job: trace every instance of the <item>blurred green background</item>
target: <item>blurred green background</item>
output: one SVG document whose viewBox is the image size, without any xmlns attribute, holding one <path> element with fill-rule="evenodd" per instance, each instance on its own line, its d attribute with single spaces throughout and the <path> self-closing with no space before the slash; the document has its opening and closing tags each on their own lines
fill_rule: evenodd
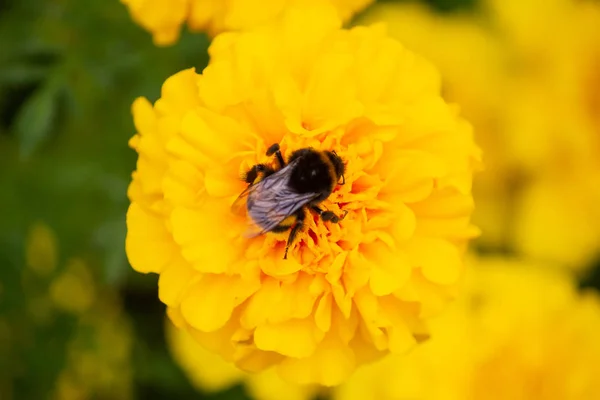
<svg viewBox="0 0 600 400">
<path fill-rule="evenodd" d="M 126 192 L 137 155 L 126 145 L 134 130 L 129 106 L 138 95 L 157 100 L 163 80 L 179 70 L 193 66 L 200 70 L 207 64 L 208 37 L 185 33 L 176 46 L 161 48 L 153 46 L 150 35 L 132 22 L 126 8 L 116 0 L 1 0 L 0 9 L 0 399 L 45 399 L 196 398 L 237 399 L 246 398 L 241 386 L 213 396 L 197 393 L 171 358 L 164 340 L 164 307 L 156 297 L 156 276 L 136 274 L 129 268 L 124 251 Z M 473 0 L 429 0 L 441 12 L 451 12 L 459 8 L 477 7 Z"/>
</svg>

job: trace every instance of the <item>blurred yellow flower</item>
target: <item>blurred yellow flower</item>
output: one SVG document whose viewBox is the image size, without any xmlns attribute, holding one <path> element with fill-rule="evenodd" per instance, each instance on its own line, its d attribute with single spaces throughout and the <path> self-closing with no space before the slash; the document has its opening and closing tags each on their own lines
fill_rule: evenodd
<svg viewBox="0 0 600 400">
<path fill-rule="evenodd" d="M 133 398 L 131 358 L 132 346 L 132 333 L 129 321 L 123 313 L 118 302 L 116 295 L 111 292 L 103 292 L 98 301 L 94 303 L 88 313 L 81 316 L 78 320 L 74 336 L 67 348 L 66 365 L 57 378 L 53 399 L 58 400 L 81 400 L 102 398 L 120 400 L 124 400 Z"/>
<path fill-rule="evenodd" d="M 37 325 L 46 325 L 52 322 L 54 315 L 54 310 L 50 301 L 48 294 L 44 289 L 40 290 L 43 281 L 53 274 L 57 267 L 59 255 L 59 248 L 57 238 L 53 229 L 45 223 L 38 221 L 30 226 L 25 241 L 25 268 L 21 268 L 21 287 L 26 295 L 26 303 L 27 317 Z M 0 282 L 0 296 L 2 296 L 2 282 Z"/>
<path fill-rule="evenodd" d="M 102 398 L 124 400 L 132 397 L 132 372 L 130 366 L 132 335 L 128 319 L 124 316 L 116 293 L 104 290 L 95 283 L 92 269 L 82 258 L 74 257 L 68 260 L 63 268 L 58 268 L 58 243 L 54 231 L 44 223 L 36 223 L 30 228 L 26 243 L 25 255 L 27 268 L 22 269 L 22 285 L 26 295 L 27 317 L 37 325 L 50 325 L 55 332 L 57 326 L 69 332 L 69 328 L 58 324 L 59 311 L 66 312 L 77 316 L 73 334 L 66 349 L 65 366 L 58 376 L 54 389 L 48 398 L 59 400 L 81 400 Z M 0 355 L 5 348 L 24 346 L 16 335 L 21 331 L 29 335 L 27 343 L 36 337 L 35 327 L 25 321 L 12 327 L 0 318 Z M 5 387 L 0 380 L 0 390 Z"/>
<path fill-rule="evenodd" d="M 474 195 L 478 200 L 473 220 L 484 232 L 478 242 L 491 249 L 512 249 L 539 261 L 579 268 L 589 265 L 590 259 L 600 251 L 600 213 L 597 206 L 600 200 L 600 80 L 600 7 L 597 2 L 564 0 L 522 2 L 517 0 L 486 0 L 482 13 L 436 14 L 424 5 L 405 3 L 372 6 L 363 21 L 382 20 L 390 26 L 390 33 L 434 62 L 442 74 L 445 99 L 459 103 L 462 112 L 474 125 L 477 140 L 484 150 L 486 169 L 475 183 Z"/>
<path fill-rule="evenodd" d="M 32 225 L 29 230 L 28 236 L 26 240 L 26 250 L 25 254 L 27 267 L 28 267 L 39 276 L 46 276 L 50 274 L 55 270 L 58 260 L 58 247 L 56 237 L 51 228 L 43 223 L 39 222 Z"/>
<path fill-rule="evenodd" d="M 456 303 L 451 311 L 432 321 L 432 339 L 418 347 L 406 357 L 392 356 L 360 370 L 345 384 L 335 390 L 333 398 L 337 400 L 390 400 L 395 399 L 446 400 L 493 400 L 497 399 L 526 400 L 585 400 L 595 398 L 600 388 L 597 378 L 597 367 L 600 360 L 600 343 L 597 339 L 597 333 L 600 328 L 600 299 L 597 293 L 578 294 L 575 283 L 570 277 L 547 266 L 541 267 L 498 258 L 479 262 L 476 268 L 472 268 L 473 275 L 466 296 Z"/>
<path fill-rule="evenodd" d="M 63 271 L 52 282 L 49 289 L 50 297 L 55 307 L 64 311 L 76 314 L 80 314 L 86 312 L 93 303 L 95 296 L 95 290 L 92 272 L 83 260 L 76 258 L 69 260 Z"/>
<path fill-rule="evenodd" d="M 178 327 L 188 330 L 197 341 L 246 371 L 260 371 L 277 364 L 279 375 L 292 382 L 338 385 L 359 365 L 390 352 L 403 353 L 428 333 L 423 320 L 441 310 L 455 295 L 463 270 L 462 253 L 468 240 L 478 233 L 468 220 L 472 211 L 471 180 L 479 155 L 468 124 L 440 97 L 439 76 L 431 65 L 386 36 L 381 26 L 340 29 L 341 22 L 333 9 L 323 5 L 290 9 L 278 23 L 251 31 L 219 35 L 210 48 L 211 62 L 201 75 L 186 69 L 165 81 L 161 98 L 153 105 L 141 97 L 132 106 L 137 133 L 129 143 L 140 155 L 130 188 L 126 249 L 131 265 L 138 271 L 159 273 L 159 297 L 168 307 L 168 314 Z M 282 259 L 287 233 L 271 233 L 246 240 L 247 219 L 231 212 L 231 205 L 245 187 L 239 176 L 256 163 L 273 162 L 264 152 L 272 143 L 279 143 L 285 157 L 298 148 L 334 149 L 346 162 L 345 182 L 323 204 L 325 208 L 341 214 L 340 205 L 349 213 L 338 225 L 307 217 L 306 227 L 290 249 L 289 260 Z"/>
<path fill-rule="evenodd" d="M 591 1 L 553 0 L 539 5 L 543 11 L 542 19 L 537 8 L 521 7 L 521 2 L 505 2 L 489 1 L 499 26 L 503 26 L 510 46 L 509 51 L 518 66 L 514 80 L 514 102 L 507 103 L 506 125 L 508 152 L 530 180 L 515 202 L 513 234 L 513 246 L 523 253 L 545 261 L 556 262 L 578 269 L 590 266 L 590 259 L 600 254 L 600 212 L 597 205 L 600 201 L 600 105 L 599 96 L 600 86 L 600 4 Z M 561 33 L 550 43 L 547 39 L 557 30 Z"/>
<path fill-rule="evenodd" d="M 269 22 L 281 15 L 287 7 L 309 3 L 315 0 L 265 0 L 259 6 L 255 0 L 121 0 L 128 8 L 134 20 L 140 25 L 152 33 L 155 45 L 170 45 L 177 41 L 182 25 L 186 23 L 191 30 L 197 32 L 207 32 L 211 37 L 221 32 L 250 29 Z M 357 12 L 368 6 L 374 0 L 322 0 L 323 3 L 330 3 L 335 7 L 339 15 L 344 21 L 348 21 Z"/>
</svg>

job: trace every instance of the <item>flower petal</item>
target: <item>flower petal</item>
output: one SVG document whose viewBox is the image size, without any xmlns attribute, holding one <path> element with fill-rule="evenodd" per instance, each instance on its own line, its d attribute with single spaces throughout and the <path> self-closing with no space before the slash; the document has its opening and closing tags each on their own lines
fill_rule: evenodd
<svg viewBox="0 0 600 400">
<path fill-rule="evenodd" d="M 314 352 L 318 344 L 322 339 L 322 334 L 316 329 L 313 318 L 309 318 L 301 320 L 295 319 L 275 324 L 266 324 L 257 327 L 254 334 L 254 342 L 259 349 L 277 352 L 286 356 L 297 358 L 308 357 Z"/>
<path fill-rule="evenodd" d="M 370 267 L 370 277 L 369 282 L 372 292 L 377 296 L 381 296 L 389 294 L 406 284 L 412 271 L 412 268 L 407 258 L 400 252 L 396 251 L 391 251 L 385 244 L 378 242 L 363 245 L 363 252 L 364 256 L 359 256 L 360 261 Z"/>
<path fill-rule="evenodd" d="M 177 260 L 170 263 L 168 267 L 160 274 L 158 283 L 159 291 L 159 299 L 168 306 L 173 306 L 179 303 L 187 288 L 195 283 L 195 279 L 200 279 L 201 275 L 190 266 L 188 262 L 178 257 Z"/>
<path fill-rule="evenodd" d="M 259 282 L 245 281 L 238 277 L 212 274 L 207 274 L 198 282 L 192 286 L 184 298 L 181 304 L 181 310 L 182 314 L 188 323 L 194 328 L 202 332 L 211 332 L 223 327 L 230 318 L 234 308 L 243 302 L 259 288 Z"/>
<path fill-rule="evenodd" d="M 342 343 L 336 335 L 330 332 L 320 344 L 310 357 L 297 359 L 293 358 L 287 358 L 279 365 L 278 370 L 281 376 L 285 379 L 292 382 L 297 382 L 301 384 L 316 383 L 326 386 L 334 386 L 339 384 L 348 378 L 355 367 L 355 357 L 352 349 Z"/>
<path fill-rule="evenodd" d="M 324 332 L 328 332 L 331 326 L 332 310 L 332 296 L 329 292 L 321 297 L 316 309 L 315 314 L 315 321 L 316 325 L 320 330 Z"/>
<path fill-rule="evenodd" d="M 229 240 L 229 236 L 237 233 L 233 230 L 236 225 L 227 221 L 234 217 L 224 201 L 205 201 L 201 208 L 193 209 L 183 207 L 174 209 L 171 215 L 172 230 L 175 240 L 181 247 L 182 256 L 198 271 L 210 273 L 222 273 L 230 270 L 242 249 L 233 249 Z M 211 227 L 228 226 L 230 230 L 216 235 Z"/>
<path fill-rule="evenodd" d="M 456 283 L 463 269 L 463 265 L 461 256 L 457 247 L 444 240 L 429 238 L 419 238 L 411 243 L 407 248 L 411 262 L 415 268 L 421 268 L 425 278 L 435 283 L 445 285 Z"/>
<path fill-rule="evenodd" d="M 132 203 L 129 208 L 127 214 L 127 225 L 128 229 L 127 233 L 125 246 L 129 261 L 133 268 L 138 272 L 147 273 L 151 272 L 160 273 L 164 268 L 175 256 L 177 249 L 161 218 L 153 213 L 145 210 L 137 203 Z"/>
</svg>

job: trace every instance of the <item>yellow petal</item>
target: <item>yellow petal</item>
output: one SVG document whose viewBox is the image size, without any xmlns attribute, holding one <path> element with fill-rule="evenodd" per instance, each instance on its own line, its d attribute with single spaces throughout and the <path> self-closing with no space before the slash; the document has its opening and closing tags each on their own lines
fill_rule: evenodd
<svg viewBox="0 0 600 400">
<path fill-rule="evenodd" d="M 418 203 L 411 204 L 411 208 L 417 217 L 417 230 L 419 235 L 425 236 L 446 237 L 450 238 L 459 237 L 471 228 L 470 221 L 470 216 L 474 208 L 473 198 L 462 196 L 456 189 L 448 188 L 443 190 L 437 190 L 426 200 Z"/>
<path fill-rule="evenodd" d="M 417 219 L 412 209 L 411 209 L 402 203 L 395 203 L 394 216 L 391 224 L 390 233 L 397 243 L 406 241 L 414 235 L 417 225 Z"/>
<path fill-rule="evenodd" d="M 195 68 L 190 68 L 181 71 L 168 78 L 162 86 L 161 97 L 155 104 L 155 108 L 160 114 L 167 115 L 176 116 L 180 118 L 189 110 L 195 109 L 200 103 L 198 96 L 197 76 L 195 72 Z"/>
<path fill-rule="evenodd" d="M 394 353 L 403 353 L 415 346 L 417 342 L 413 334 L 408 325 L 403 318 L 402 309 L 398 306 L 399 300 L 391 296 L 384 296 L 379 302 L 382 312 L 390 322 L 390 325 L 387 329 L 389 341 L 389 350 Z"/>
<path fill-rule="evenodd" d="M 385 245 L 379 242 L 369 244 L 365 244 L 363 252 L 364 256 L 360 256 L 360 262 L 366 264 L 370 269 L 370 277 L 369 282 L 372 292 L 377 296 L 381 296 L 389 294 L 393 292 L 400 287 L 404 286 L 408 280 L 412 269 L 408 259 L 400 252 L 396 251 L 392 251 Z"/>
<path fill-rule="evenodd" d="M 293 358 L 287 358 L 279 365 L 278 370 L 281 376 L 286 380 L 293 382 L 297 382 L 301 384 L 316 383 L 326 386 L 334 386 L 339 384 L 348 378 L 355 367 L 355 357 L 353 351 L 347 346 L 343 344 L 335 334 L 329 333 L 326 337 L 320 344 L 317 350 L 309 357 L 297 359 Z"/>
<path fill-rule="evenodd" d="M 446 241 L 441 239 L 425 238 L 420 238 L 410 244 L 407 248 L 411 262 L 415 268 L 422 268 L 423 276 L 432 282 L 445 285 L 456 283 L 462 271 L 463 267 L 462 258 L 457 247 Z"/>
<path fill-rule="evenodd" d="M 177 250 L 172 238 L 165 228 L 164 221 L 156 215 L 143 209 L 138 203 L 132 203 L 127 213 L 127 224 L 128 230 L 126 240 L 126 250 L 129 261 L 133 268 L 140 272 L 145 273 L 152 272 L 159 273 L 173 258 Z"/>
<path fill-rule="evenodd" d="M 372 343 L 374 348 L 380 351 L 386 350 L 388 347 L 388 338 L 381 328 L 389 326 L 389 321 L 384 317 L 380 311 L 378 301 L 378 297 L 374 296 L 372 292 L 365 288 L 359 291 L 355 296 L 355 303 L 358 311 L 362 318 L 359 322 L 359 327 L 365 340 L 370 340 Z"/>
<path fill-rule="evenodd" d="M 258 283 L 244 281 L 237 277 L 231 276 L 232 277 L 211 274 L 207 274 L 197 283 L 191 287 L 181 303 L 181 311 L 183 316 L 190 325 L 196 329 L 203 332 L 211 332 L 223 327 L 230 317 L 235 307 L 244 301 L 258 289 Z"/>
<path fill-rule="evenodd" d="M 279 305 L 283 296 L 280 283 L 278 280 L 267 277 L 262 280 L 261 288 L 249 300 L 247 305 L 244 310 L 240 320 L 243 327 L 247 329 L 252 329 L 265 323 L 268 319 L 271 313 L 271 308 L 275 305 Z"/>
<path fill-rule="evenodd" d="M 184 322 L 184 327 L 189 334 L 200 344 L 210 351 L 221 355 L 223 359 L 229 362 L 234 362 L 236 349 L 233 339 L 240 328 L 238 319 L 240 314 L 239 308 L 235 308 L 230 318 L 224 326 L 214 331 L 208 332 L 204 332 L 194 328 L 186 321 L 182 313 L 181 318 Z"/>
<path fill-rule="evenodd" d="M 329 267 L 329 272 L 324 276 L 330 285 L 332 294 L 336 304 L 345 316 L 349 317 L 351 311 L 352 303 L 351 293 L 347 292 L 346 288 L 342 284 L 341 278 L 346 264 L 346 260 L 348 256 L 348 252 L 342 252 L 336 256 L 333 262 Z"/>
<path fill-rule="evenodd" d="M 168 306 L 172 306 L 179 303 L 187 288 L 196 282 L 193 278 L 200 279 L 201 274 L 196 271 L 184 260 L 178 257 L 177 257 L 176 261 L 174 261 L 160 274 L 158 282 L 159 294 L 159 299 Z"/>
<path fill-rule="evenodd" d="M 235 174 L 229 173 L 222 168 L 216 168 L 206 171 L 205 184 L 207 194 L 214 197 L 225 197 L 237 195 L 245 189 L 242 180 Z"/>
<path fill-rule="evenodd" d="M 331 330 L 337 332 L 342 342 L 348 345 L 349 343 L 355 336 L 359 321 L 359 316 L 356 307 L 352 308 L 350 316 L 347 319 L 338 308 L 334 307 L 332 309 L 331 326 L 332 324 Z"/>
<path fill-rule="evenodd" d="M 219 273 L 229 271 L 234 263 L 238 259 L 242 249 L 232 246 L 230 235 L 236 234 L 235 225 L 230 222 L 234 217 L 225 201 L 205 201 L 200 208 L 193 209 L 185 208 L 175 208 L 171 215 L 172 229 L 175 240 L 181 247 L 182 256 L 196 269 L 202 272 Z M 228 230 L 220 234 L 214 234 L 213 227 L 227 226 Z"/>
<path fill-rule="evenodd" d="M 259 350 L 255 346 L 249 345 L 247 346 L 243 346 L 237 347 L 234 356 L 235 364 L 244 371 L 255 373 L 265 370 L 279 363 L 285 357 L 279 353 Z"/>
<path fill-rule="evenodd" d="M 346 289 L 349 295 L 353 296 L 356 291 L 368 284 L 370 273 L 370 267 L 367 263 L 361 262 L 364 258 L 358 249 L 353 249 L 349 254 L 347 263 L 344 269 L 343 282 Z"/>
<path fill-rule="evenodd" d="M 300 273 L 295 281 L 289 282 L 281 282 L 279 289 L 274 293 L 278 293 L 277 299 L 273 299 L 270 303 L 264 304 L 259 311 L 268 322 L 275 323 L 286 321 L 292 318 L 297 319 L 303 319 L 307 317 L 312 313 L 317 296 L 310 293 L 309 288 L 312 281 L 312 277 L 304 273 Z M 256 306 L 258 304 L 251 301 L 248 305 L 247 311 L 252 310 L 256 311 Z M 277 307 L 272 305 L 277 303 Z"/>
<path fill-rule="evenodd" d="M 390 195 L 390 201 L 409 203 L 415 202 L 425 198 L 432 192 L 434 185 L 434 179 L 442 176 L 445 172 L 445 167 L 443 161 L 429 153 L 417 150 L 413 151 L 405 150 L 404 151 L 392 152 L 386 153 L 384 158 L 380 161 L 380 168 L 386 169 L 390 170 L 386 184 L 382 192 L 386 195 Z M 385 195 L 382 199 L 386 199 Z"/>
<path fill-rule="evenodd" d="M 269 276 L 280 277 L 286 276 L 292 274 L 301 270 L 302 266 L 296 259 L 292 257 L 285 259 L 278 254 L 273 257 L 262 257 L 259 261 L 259 265 L 262 271 Z"/>
<path fill-rule="evenodd" d="M 339 126 L 344 125 L 361 114 L 364 106 L 357 100 L 355 87 L 348 83 L 350 71 L 354 60 L 348 53 L 344 53 L 342 49 L 334 48 L 321 55 L 314 62 L 305 93 L 302 111 L 302 126 L 312 134 L 316 134 L 326 130 L 332 130 Z"/>
<path fill-rule="evenodd" d="M 266 400 L 312 400 L 317 391 L 317 387 L 301 386 L 291 383 L 285 381 L 279 377 L 274 368 L 261 373 L 250 376 L 247 380 L 245 385 L 251 397 L 255 399 Z"/>
<path fill-rule="evenodd" d="M 256 346 L 260 349 L 268 351 L 274 351 L 287 356 L 296 358 L 307 357 L 311 355 L 315 350 L 318 344 L 322 339 L 322 334 L 319 333 L 315 326 L 313 318 L 309 318 L 302 320 L 295 319 L 276 324 L 267 324 L 259 326 L 255 329 L 254 339 Z"/>
<path fill-rule="evenodd" d="M 167 306 L 166 314 L 169 319 L 173 325 L 175 325 L 177 328 L 184 329 L 186 328 L 187 324 L 184 319 L 179 308 Z"/>
<path fill-rule="evenodd" d="M 165 199 L 171 203 L 190 208 L 198 206 L 204 192 L 204 176 L 194 165 L 186 161 L 180 160 L 170 163 L 167 173 L 162 182 L 162 186 Z"/>
<path fill-rule="evenodd" d="M 332 310 L 332 295 L 328 293 L 322 296 L 317 306 L 315 313 L 315 321 L 316 325 L 321 331 L 325 332 L 329 331 L 331 326 Z"/>
<path fill-rule="evenodd" d="M 148 135 L 154 133 L 156 129 L 157 119 L 152 105 L 146 98 L 142 97 L 137 97 L 134 101 L 132 105 L 132 112 L 134 119 L 134 124 L 136 129 L 138 133 L 142 136 Z"/>
</svg>

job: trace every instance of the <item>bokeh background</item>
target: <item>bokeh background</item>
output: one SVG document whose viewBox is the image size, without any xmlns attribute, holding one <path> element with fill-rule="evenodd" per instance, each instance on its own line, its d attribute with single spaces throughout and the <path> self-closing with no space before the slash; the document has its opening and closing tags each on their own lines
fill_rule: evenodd
<svg viewBox="0 0 600 400">
<path fill-rule="evenodd" d="M 129 107 L 138 95 L 156 100 L 163 80 L 180 70 L 194 66 L 199 72 L 208 62 L 209 37 L 185 31 L 175 46 L 155 47 L 149 34 L 133 23 L 125 6 L 115 0 L 1 0 L 0 5 L 0 399 L 199 399 L 249 399 L 244 387 L 237 385 L 215 394 L 198 391 L 172 357 L 165 336 L 164 307 L 156 296 L 157 276 L 134 273 L 128 265 L 124 249 L 125 216 L 128 205 L 126 190 L 137 158 L 126 142 L 135 133 Z M 473 247 L 480 254 L 517 255 L 521 248 L 511 240 L 495 239 L 494 220 L 505 224 L 506 214 L 493 211 L 509 205 L 520 176 L 511 171 L 502 183 L 511 189 L 496 197 L 484 192 L 482 209 L 496 218 L 482 217 L 482 223 L 492 226 Z M 581 286 L 600 288 L 600 246 L 591 238 L 584 257 L 572 256 L 563 264 L 569 264 Z M 476 0 L 423 0 L 441 20 L 478 13 L 481 6 Z M 413 41 L 415 48 L 449 40 L 446 31 L 432 29 L 426 42 Z M 493 74 L 482 76 L 472 73 L 479 90 L 497 90 Z M 357 17 L 357 21 L 377 19 L 369 14 L 371 9 Z M 474 57 L 473 69 L 477 69 L 483 52 Z M 452 58 L 439 57 L 445 61 L 448 70 L 452 71 Z M 561 264 L 563 259 L 540 261 Z M 410 13 L 402 21 L 411 25 Z M 415 26 L 423 26 L 423 21 L 414 19 Z M 480 142 L 487 153 L 485 136 Z M 492 155 L 498 149 L 491 144 Z M 550 117 L 540 113 L 538 119 Z"/>
</svg>

